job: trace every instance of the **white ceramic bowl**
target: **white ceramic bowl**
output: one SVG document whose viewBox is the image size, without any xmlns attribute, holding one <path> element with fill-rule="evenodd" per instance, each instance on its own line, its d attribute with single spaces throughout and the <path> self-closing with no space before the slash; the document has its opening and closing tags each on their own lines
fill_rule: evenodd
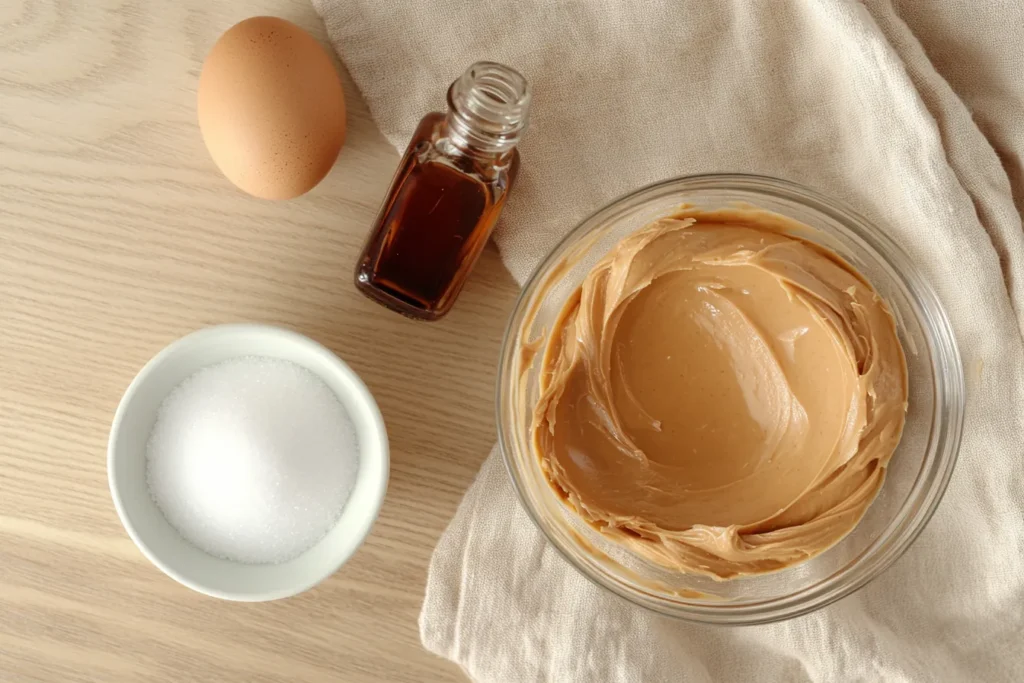
<svg viewBox="0 0 1024 683">
<path fill-rule="evenodd" d="M 210 327 L 185 336 L 164 349 L 143 367 L 125 392 L 114 417 L 108 447 L 108 477 L 113 501 L 124 527 L 140 550 L 163 572 L 189 588 L 214 597 L 240 601 L 265 601 L 288 597 L 307 590 L 335 572 L 353 554 L 367 536 L 384 500 L 389 470 L 388 440 L 380 411 L 364 383 L 343 361 L 322 345 L 293 331 L 267 326 L 246 324 Z M 146 445 L 162 400 L 181 382 L 203 367 L 242 356 L 263 356 L 291 361 L 310 370 L 334 391 L 352 419 L 359 446 L 359 466 L 355 484 L 337 524 L 320 542 L 292 561 L 270 565 L 242 564 L 214 557 L 186 542 L 165 519 L 150 496 L 146 481 Z"/>
</svg>

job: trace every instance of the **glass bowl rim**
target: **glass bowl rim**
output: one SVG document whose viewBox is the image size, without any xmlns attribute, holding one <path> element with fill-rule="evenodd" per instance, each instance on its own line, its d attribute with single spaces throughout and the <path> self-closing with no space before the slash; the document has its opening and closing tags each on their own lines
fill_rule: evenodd
<svg viewBox="0 0 1024 683">
<path fill-rule="evenodd" d="M 574 569 L 591 582 L 632 603 L 661 614 L 703 624 L 752 625 L 777 622 L 810 613 L 854 593 L 888 569 L 904 553 L 923 531 L 945 493 L 958 457 L 964 419 L 965 385 L 961 358 L 951 324 L 935 292 L 904 251 L 891 237 L 846 203 L 795 182 L 763 175 L 736 173 L 717 173 L 680 176 L 653 183 L 622 195 L 585 217 L 548 252 L 524 283 L 504 331 L 496 385 L 496 425 L 502 459 L 522 507 L 545 538 Z M 931 429 L 924 459 L 906 499 L 883 534 L 838 572 L 796 592 L 747 604 L 670 602 L 650 593 L 633 590 L 585 567 L 545 526 L 529 503 L 510 452 L 513 448 L 503 418 L 509 400 L 508 381 L 514 354 L 513 348 L 535 288 L 550 268 L 579 238 L 644 203 L 673 193 L 704 190 L 737 191 L 794 202 L 836 221 L 846 237 L 866 249 L 892 272 L 927 315 L 924 321 L 916 308 L 912 313 L 917 322 L 935 338 L 926 338 L 935 390 Z"/>
</svg>

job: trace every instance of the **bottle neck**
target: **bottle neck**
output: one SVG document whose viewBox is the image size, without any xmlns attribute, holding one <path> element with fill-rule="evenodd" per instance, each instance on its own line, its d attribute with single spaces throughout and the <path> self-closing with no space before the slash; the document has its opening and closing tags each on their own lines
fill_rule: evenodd
<svg viewBox="0 0 1024 683">
<path fill-rule="evenodd" d="M 469 67 L 449 88 L 446 137 L 449 144 L 460 152 L 476 156 L 503 157 L 516 146 L 527 126 L 531 93 L 528 83 L 522 75 L 510 67 L 493 62 L 477 62 Z"/>
</svg>

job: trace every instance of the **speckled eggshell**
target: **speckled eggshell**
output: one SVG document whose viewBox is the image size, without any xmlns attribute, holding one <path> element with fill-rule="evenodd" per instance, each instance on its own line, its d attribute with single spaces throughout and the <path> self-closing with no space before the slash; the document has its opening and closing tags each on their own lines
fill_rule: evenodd
<svg viewBox="0 0 1024 683">
<path fill-rule="evenodd" d="M 302 194 L 316 186 L 331 169 L 344 142 L 346 131 L 344 95 L 340 79 L 328 54 L 312 36 L 291 22 L 276 17 L 255 17 L 240 22 L 224 33 L 212 48 L 203 66 L 197 93 L 198 119 L 203 139 L 216 165 L 232 183 L 254 196 L 267 199 L 288 199 Z"/>
</svg>

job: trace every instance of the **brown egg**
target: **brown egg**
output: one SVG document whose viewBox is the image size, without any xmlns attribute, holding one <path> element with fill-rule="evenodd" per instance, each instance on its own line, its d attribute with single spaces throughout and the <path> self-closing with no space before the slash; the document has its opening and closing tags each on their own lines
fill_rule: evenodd
<svg viewBox="0 0 1024 683">
<path fill-rule="evenodd" d="M 220 37 L 205 60 L 200 78 L 197 97 L 199 126 L 205 143 L 217 167 L 239 188 L 259 198 L 284 199 L 299 196 L 316 186 L 331 169 L 344 142 L 346 131 L 344 96 L 340 79 L 327 53 L 312 36 L 291 22 L 276 17 L 254 17 L 236 24 Z"/>
</svg>

